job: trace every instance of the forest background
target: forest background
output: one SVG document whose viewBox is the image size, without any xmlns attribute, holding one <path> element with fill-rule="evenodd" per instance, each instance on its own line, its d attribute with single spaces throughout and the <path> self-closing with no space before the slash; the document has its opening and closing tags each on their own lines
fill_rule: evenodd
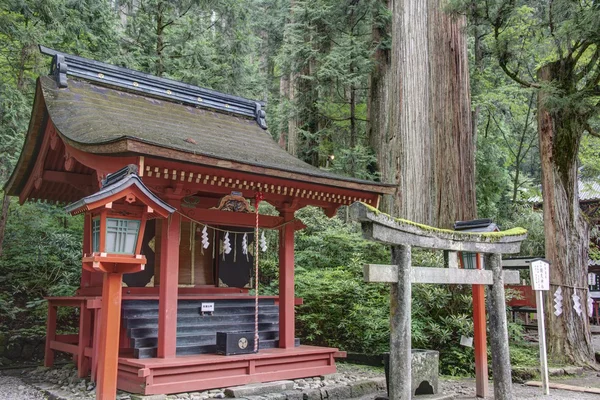
<svg viewBox="0 0 600 400">
<path fill-rule="evenodd" d="M 29 122 L 36 76 L 48 73 L 50 60 L 38 54 L 38 44 L 70 53 L 266 102 L 269 133 L 287 151 L 314 165 L 357 178 L 380 180 L 379 137 L 373 133 L 373 83 L 381 63 L 380 55 L 391 48 L 391 2 L 383 0 L 110 0 L 0 0 L 0 185 L 8 179 L 17 160 Z M 498 45 L 497 30 L 492 21 L 476 13 L 479 2 L 450 2 L 444 12 L 468 15 L 467 39 L 475 156 L 477 216 L 494 219 L 504 230 L 519 225 L 530 231 L 520 255 L 544 255 L 543 214 L 533 209 L 531 199 L 540 196 L 541 177 L 536 114 L 536 88 L 520 84 L 505 73 L 506 55 Z M 305 298 L 298 312 L 298 335 L 304 341 L 365 353 L 378 353 L 388 350 L 388 293 L 386 287 L 368 286 L 362 282 L 361 265 L 366 262 L 389 263 L 388 249 L 362 239 L 358 227 L 347 221 L 344 210 L 331 220 L 315 209 L 304 209 L 297 214 L 308 226 L 296 236 L 297 296 Z M 71 295 L 79 284 L 82 221 L 67 216 L 60 206 L 38 203 L 19 204 L 3 196 L 0 224 L 0 330 L 11 335 L 43 335 L 46 309 L 43 296 Z M 460 336 L 473 336 L 470 292 L 460 287 L 449 288 L 421 285 L 413 293 L 413 346 L 440 349 L 443 373 L 473 373 L 473 350 L 459 346 Z M 503 33 L 520 46 L 519 53 L 532 56 L 518 60 L 522 69 L 534 71 L 547 59 L 534 38 L 545 34 L 540 27 L 547 10 L 536 2 L 490 1 L 500 7 L 507 2 L 512 7 L 510 23 Z M 582 137 L 579 153 L 579 176 L 588 182 L 600 181 L 600 140 L 587 132 Z M 277 274 L 276 233 L 270 233 L 271 247 L 261 266 L 263 284 L 272 292 L 276 290 Z M 434 265 L 439 262 L 439 253 L 417 253 L 415 264 Z M 520 328 L 511 324 L 511 336 L 518 344 L 521 338 Z M 600 260 L 600 252 L 592 241 L 589 256 Z M 72 315 L 62 315 L 66 327 Z"/>
</svg>

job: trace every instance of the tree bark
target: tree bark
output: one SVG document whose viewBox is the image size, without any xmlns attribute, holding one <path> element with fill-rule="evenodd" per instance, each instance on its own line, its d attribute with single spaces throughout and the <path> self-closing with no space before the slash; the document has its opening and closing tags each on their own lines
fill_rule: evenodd
<svg viewBox="0 0 600 400">
<path fill-rule="evenodd" d="M 10 203 L 10 198 L 8 195 L 4 194 L 3 198 L 2 207 L 0 214 L 0 257 L 3 252 L 3 244 L 5 236 L 5 232 L 8 216 L 9 207 Z"/>
<path fill-rule="evenodd" d="M 468 220 L 476 217 L 475 185 L 475 152 L 472 121 L 466 30 L 466 17 L 450 15 L 443 11 L 448 0 L 428 0 L 429 56 L 430 107 L 429 116 L 433 150 L 432 155 L 432 173 L 434 193 L 432 222 L 437 226 L 451 228 L 456 220 Z"/>
<path fill-rule="evenodd" d="M 374 53 L 374 67 L 370 76 L 368 110 L 369 119 L 368 126 L 368 134 L 369 142 L 377 158 L 377 165 L 381 182 L 387 183 L 398 184 L 399 177 L 398 173 L 399 169 L 398 165 L 399 161 L 397 137 L 396 132 L 389 129 L 390 118 L 388 118 L 390 110 L 389 95 L 391 63 L 391 54 L 390 49 L 386 48 L 384 42 L 391 34 L 391 28 L 390 24 L 375 23 L 372 30 L 373 40 L 378 46 Z M 384 195 L 380 204 L 380 210 L 393 216 L 398 213 L 394 206 L 396 195 Z M 390 10 L 392 5 L 392 0 L 381 0 L 381 7 Z"/>
<path fill-rule="evenodd" d="M 399 217 L 427 224 L 432 224 L 433 207 L 431 207 L 434 197 L 432 187 L 433 183 L 431 163 L 431 151 L 432 147 L 429 126 L 429 56 L 427 32 L 427 3 L 415 0 L 398 0 L 393 3 L 392 62 L 392 70 L 390 98 L 390 130 L 398 135 L 399 175 L 398 195 L 396 199 Z"/>
<path fill-rule="evenodd" d="M 294 110 L 294 115 L 288 115 L 288 120 L 287 151 L 293 156 L 297 156 L 298 137 L 297 130 L 298 123 L 296 113 Z M 295 111 L 296 108 L 295 104 L 296 100 L 295 91 L 296 93 L 297 77 L 298 74 L 292 72 L 288 81 L 289 87 L 288 93 L 289 97 L 289 103 Z"/>
<path fill-rule="evenodd" d="M 393 67 L 389 96 L 390 112 L 390 131 L 398 135 L 399 181 L 396 207 L 400 216 L 418 222 L 441 227 L 451 227 L 456 220 L 473 219 L 476 215 L 474 153 L 470 103 L 470 88 L 465 31 L 466 27 L 466 17 L 456 17 L 443 12 L 446 0 L 429 0 L 425 2 L 413 0 L 399 0 L 394 2 L 394 14 L 391 63 Z"/>
<path fill-rule="evenodd" d="M 567 109 L 553 110 L 548 109 L 546 103 L 549 94 L 541 90 L 538 93 L 538 131 L 541 162 L 545 245 L 546 258 L 551 262 L 550 274 L 551 290 L 552 295 L 558 287 L 562 287 L 563 303 L 563 313 L 558 317 L 554 315 L 553 295 L 546 296 L 546 318 L 548 329 L 547 341 L 549 354 L 556 360 L 561 360 L 570 364 L 585 365 L 594 364 L 594 355 L 587 312 L 587 267 L 589 238 L 588 227 L 579 207 L 577 167 L 577 157 L 584 121 L 576 114 Z M 543 82 L 559 81 L 565 75 L 560 72 L 560 63 L 549 63 L 538 70 L 538 79 Z M 583 311 L 581 316 L 574 311 L 572 296 L 575 291 L 579 297 Z"/>
</svg>

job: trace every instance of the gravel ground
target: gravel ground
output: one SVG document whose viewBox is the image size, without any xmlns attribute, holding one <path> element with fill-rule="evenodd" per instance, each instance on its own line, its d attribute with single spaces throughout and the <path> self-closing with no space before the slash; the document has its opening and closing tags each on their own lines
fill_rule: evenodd
<svg viewBox="0 0 600 400">
<path fill-rule="evenodd" d="M 79 380 L 72 377 L 74 370 L 68 366 L 47 371 L 43 369 L 22 373 L 16 370 L 0 372 L 0 400 L 43 400 L 47 397 L 29 384 L 31 380 L 42 380 L 49 383 L 58 379 L 63 389 L 68 389 L 73 399 L 89 399 L 94 397 L 94 391 L 86 387 L 85 381 Z M 533 399 L 556 400 L 564 399 L 591 400 L 596 400 L 600 399 L 599 395 L 551 389 L 550 396 L 543 396 L 541 388 L 527 386 L 520 384 L 514 384 L 515 399 Z M 383 369 L 340 363 L 338 367 L 338 373 L 335 382 L 331 381 L 331 385 L 360 380 L 383 377 Z M 441 393 L 455 393 L 456 399 L 467 400 L 475 400 L 475 379 L 441 379 L 439 388 Z M 582 375 L 565 377 L 551 378 L 551 382 L 567 384 L 585 387 L 600 387 L 600 380 L 597 372 L 588 371 Z M 327 381 L 306 379 L 308 380 L 296 380 L 296 388 L 300 389 L 304 386 L 321 386 L 329 384 Z M 373 400 L 374 396 L 367 396 L 359 400 Z M 215 389 L 210 397 L 220 397 Z M 123 394 L 119 398 L 126 399 L 130 396 Z M 493 383 L 490 381 L 490 389 L 493 393 Z M 179 396 L 168 396 L 173 399 Z M 486 399 L 493 399 L 492 395 Z"/>
<path fill-rule="evenodd" d="M 47 398 L 37 390 L 16 376 L 7 375 L 4 373 L 0 372 L 0 399 L 5 400 L 44 400 Z"/>
<path fill-rule="evenodd" d="M 550 396 L 543 395 L 542 389 L 538 387 L 526 386 L 526 385 L 514 383 L 513 386 L 515 399 L 571 400 L 573 399 L 582 400 L 599 400 L 600 396 L 596 394 L 584 393 L 570 391 L 550 389 Z M 475 395 L 475 383 L 474 379 L 463 379 L 459 380 L 441 380 L 440 390 L 446 393 L 456 393 L 456 399 L 467 400 L 475 400 L 479 399 Z M 600 380 L 595 372 L 586 372 L 584 375 L 571 378 L 562 378 L 550 379 L 551 382 L 587 387 L 596 387 Z M 489 386 L 492 396 L 485 399 L 493 399 L 493 382 L 489 382 Z"/>
</svg>

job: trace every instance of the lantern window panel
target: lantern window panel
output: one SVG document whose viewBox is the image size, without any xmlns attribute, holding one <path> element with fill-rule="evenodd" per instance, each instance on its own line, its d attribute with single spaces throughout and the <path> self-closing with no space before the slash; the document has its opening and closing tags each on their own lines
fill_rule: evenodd
<svg viewBox="0 0 600 400">
<path fill-rule="evenodd" d="M 106 223 L 106 252 L 116 254 L 134 254 L 140 227 L 140 220 L 111 218 L 107 218 Z"/>
<path fill-rule="evenodd" d="M 100 218 L 96 218 L 92 220 L 92 252 L 99 252 L 100 236 Z"/>
</svg>

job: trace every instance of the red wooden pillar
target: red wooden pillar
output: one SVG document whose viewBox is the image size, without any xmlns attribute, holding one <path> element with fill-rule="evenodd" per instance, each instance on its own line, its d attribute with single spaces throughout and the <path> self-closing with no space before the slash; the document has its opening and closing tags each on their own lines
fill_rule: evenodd
<svg viewBox="0 0 600 400">
<path fill-rule="evenodd" d="M 88 214 L 84 215 L 83 238 L 83 247 L 82 245 L 83 252 L 83 256 L 91 254 L 91 222 L 92 216 Z M 91 279 L 92 272 L 85 269 L 82 269 L 81 279 L 80 284 L 80 288 L 90 287 Z"/>
<path fill-rule="evenodd" d="M 78 377 L 83 378 L 88 375 L 90 368 L 90 358 L 85 356 L 85 349 L 90 345 L 91 333 L 91 312 L 87 306 L 87 301 L 83 300 L 82 299 L 80 309 L 79 336 L 77 360 Z"/>
<path fill-rule="evenodd" d="M 54 362 L 54 351 L 51 347 L 51 342 L 55 340 L 56 334 L 56 327 L 57 307 L 48 299 L 48 307 L 47 328 L 46 332 L 47 332 L 45 347 L 44 367 L 52 367 Z"/>
<path fill-rule="evenodd" d="M 122 289 L 122 273 L 105 273 L 104 276 L 102 296 L 102 307 L 100 333 L 100 337 L 97 345 L 99 349 L 97 376 L 96 399 L 101 400 L 114 399 L 116 395 L 117 385 L 119 347 L 119 338 L 121 307 Z"/>
<path fill-rule="evenodd" d="M 294 268 L 294 223 L 289 223 L 280 228 L 279 249 L 279 348 L 293 348 L 295 343 L 295 320 L 294 303 L 295 299 Z M 294 218 L 294 211 L 287 211 L 282 213 L 285 222 L 290 221 Z"/>
<path fill-rule="evenodd" d="M 176 357 L 177 312 L 178 290 L 179 256 L 180 232 L 181 215 L 177 213 L 173 213 L 168 219 L 162 220 L 161 237 L 160 274 L 159 299 L 159 310 L 158 343 L 157 356 L 161 358 Z"/>
<path fill-rule="evenodd" d="M 473 307 L 474 334 L 476 377 L 476 396 L 483 398 L 489 395 L 488 382 L 487 341 L 486 326 L 485 293 L 485 285 L 472 285 Z M 481 255 L 476 253 L 476 265 L 477 269 L 482 269 Z"/>
</svg>

